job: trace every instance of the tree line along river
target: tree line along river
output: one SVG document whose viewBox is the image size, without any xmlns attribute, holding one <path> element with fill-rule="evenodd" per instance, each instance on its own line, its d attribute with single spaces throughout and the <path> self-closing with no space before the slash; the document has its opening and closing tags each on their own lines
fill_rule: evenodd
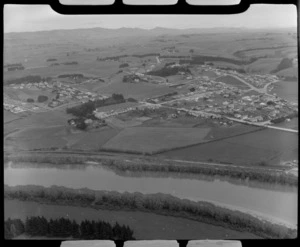
<svg viewBox="0 0 300 247">
<path fill-rule="evenodd" d="M 152 173 L 146 174 L 140 173 L 134 176 L 124 176 L 100 166 L 90 165 L 78 167 L 71 165 L 64 165 L 63 169 L 53 165 L 37 167 L 29 167 L 17 165 L 11 163 L 4 169 L 4 183 L 10 186 L 21 185 L 41 185 L 47 187 L 54 185 L 67 187 L 76 189 L 83 188 L 87 188 L 95 190 L 102 190 L 124 192 L 139 192 L 145 194 L 163 193 L 172 195 L 181 199 L 188 199 L 194 201 L 207 201 L 222 205 L 239 209 L 242 211 L 251 212 L 258 215 L 262 215 L 276 220 L 281 221 L 293 226 L 297 224 L 297 187 L 288 187 L 277 189 L 264 188 L 260 183 L 260 187 L 251 187 L 244 185 L 239 185 L 231 183 L 225 180 L 221 181 L 220 179 L 184 178 L 169 176 L 159 177 Z"/>
</svg>

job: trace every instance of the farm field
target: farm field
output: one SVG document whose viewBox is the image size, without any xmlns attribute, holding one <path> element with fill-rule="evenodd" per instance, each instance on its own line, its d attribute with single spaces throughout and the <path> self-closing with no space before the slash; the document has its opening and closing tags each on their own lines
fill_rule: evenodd
<svg viewBox="0 0 300 247">
<path fill-rule="evenodd" d="M 281 161 L 285 161 L 298 159 L 298 135 L 296 134 L 268 129 L 259 131 L 208 143 L 201 144 L 190 147 L 165 152 L 157 155 L 159 157 L 164 157 L 176 159 L 204 161 L 211 160 L 215 162 L 226 162 L 236 164 L 251 165 L 256 164 L 261 161 L 265 161 L 270 162 L 275 165 Z"/>
<path fill-rule="evenodd" d="M 67 140 L 67 146 L 71 149 L 81 150 L 92 151 L 90 150 L 98 151 L 101 147 L 103 145 L 109 140 L 115 136 L 119 133 L 119 130 L 109 127 L 105 127 L 100 130 L 86 133 L 83 132 L 76 135 L 70 135 L 63 138 Z"/>
<path fill-rule="evenodd" d="M 11 111 L 3 110 L 3 116 L 4 124 L 15 120 L 21 118 L 21 115 L 20 114 L 16 114 L 9 112 Z"/>
<path fill-rule="evenodd" d="M 236 123 L 235 125 L 229 126 L 223 127 L 225 126 L 212 127 L 210 131 L 205 138 L 205 139 L 209 141 L 214 140 L 222 139 L 223 138 L 227 138 L 231 136 L 234 136 L 248 133 L 249 132 L 259 131 L 260 127 L 253 126 Z"/>
<path fill-rule="evenodd" d="M 248 86 L 242 82 L 235 78 L 231 76 L 222 76 L 215 79 L 217 81 L 223 82 L 232 86 L 234 86 L 240 89 L 249 89 L 249 86 Z"/>
<path fill-rule="evenodd" d="M 179 117 L 175 119 L 163 119 L 156 117 L 143 122 L 142 126 L 145 127 L 176 127 L 180 128 L 181 127 L 191 128 L 195 126 L 199 125 L 207 127 L 209 125 L 205 125 L 205 123 L 201 123 L 204 121 L 202 120 L 197 119 L 190 117 L 191 118 L 185 117 Z"/>
<path fill-rule="evenodd" d="M 54 147 L 61 148 L 65 146 L 66 142 L 61 138 L 63 133 L 64 135 L 65 127 L 51 127 L 45 128 L 30 128 L 19 131 L 12 134 L 4 140 L 5 147 L 7 147 L 19 150 L 29 150 L 43 148 L 50 148 Z"/>
<path fill-rule="evenodd" d="M 65 112 L 56 110 L 57 111 L 51 111 L 39 113 L 29 113 L 26 117 L 15 120 L 6 124 L 4 124 L 4 134 L 5 134 L 14 130 L 15 129 L 21 129 L 29 127 L 47 127 L 61 125 L 66 125 L 69 118 Z"/>
<path fill-rule="evenodd" d="M 91 131 L 87 132 L 80 131 L 72 132 L 71 127 L 61 126 L 51 127 L 29 128 L 21 130 L 11 134 L 4 141 L 5 147 L 15 149 L 28 150 L 44 148 L 67 148 L 79 150 L 92 150 L 96 151 L 100 149 L 100 147 L 110 139 L 119 133 L 119 130 L 109 127 L 104 127 L 98 130 Z"/>
<path fill-rule="evenodd" d="M 224 228 L 177 217 L 165 216 L 142 212 L 134 211 L 119 211 L 99 210 L 88 208 L 69 206 L 52 205 L 40 204 L 36 202 L 13 200 L 5 200 L 5 219 L 9 218 L 18 218 L 25 220 L 27 216 L 43 216 L 48 219 L 53 218 L 65 217 L 80 222 L 85 219 L 90 220 L 95 220 L 97 219 L 106 221 L 110 223 L 117 221 L 121 224 L 125 224 L 134 230 L 134 235 L 136 239 L 177 239 L 179 235 L 181 239 L 216 239 L 225 238 L 229 239 L 236 238 L 259 238 L 258 236 L 248 233 L 239 232 Z"/>
<path fill-rule="evenodd" d="M 114 93 L 121 93 L 123 94 L 125 98 L 127 98 L 131 97 L 139 100 L 151 97 L 163 95 L 169 93 L 174 92 L 175 90 L 166 86 L 155 85 L 150 83 L 124 83 L 120 81 L 117 81 L 110 84 L 101 85 L 97 90 L 98 93 L 102 94 L 106 94 L 110 95 Z"/>
<path fill-rule="evenodd" d="M 93 61 L 85 61 L 84 58 L 78 58 L 78 65 L 68 65 L 50 66 L 27 69 L 19 71 L 9 71 L 4 74 L 4 80 L 9 80 L 27 76 L 30 75 L 39 75 L 43 77 L 55 77 L 62 74 L 80 73 L 87 74 L 91 76 L 107 77 L 115 73 L 119 70 L 119 62 L 100 62 L 96 61 L 96 55 Z"/>
<path fill-rule="evenodd" d="M 116 136 L 107 142 L 103 147 L 106 150 L 124 151 L 139 152 L 143 153 L 144 152 L 149 153 L 161 151 L 167 149 L 189 145 L 197 143 L 202 142 L 205 137 L 210 129 L 208 128 L 197 129 L 195 128 L 170 128 L 148 127 L 131 127 L 123 130 Z"/>
</svg>

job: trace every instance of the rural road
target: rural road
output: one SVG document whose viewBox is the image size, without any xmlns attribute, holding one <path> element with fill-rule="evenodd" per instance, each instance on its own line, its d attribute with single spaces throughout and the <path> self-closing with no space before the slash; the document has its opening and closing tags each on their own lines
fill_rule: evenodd
<svg viewBox="0 0 300 247">
<path fill-rule="evenodd" d="M 255 123 L 242 120 L 234 118 L 227 117 L 225 117 L 229 120 L 242 123 L 251 125 L 256 126 L 268 128 L 273 129 L 289 132 L 296 133 L 298 133 L 298 130 L 285 128 L 264 124 L 267 122 L 263 123 Z"/>
</svg>

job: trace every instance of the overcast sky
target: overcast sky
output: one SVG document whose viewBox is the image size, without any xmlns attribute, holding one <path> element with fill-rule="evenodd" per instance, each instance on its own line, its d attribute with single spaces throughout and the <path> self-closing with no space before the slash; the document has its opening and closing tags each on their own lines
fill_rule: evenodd
<svg viewBox="0 0 300 247">
<path fill-rule="evenodd" d="M 235 27 L 258 28 L 297 27 L 297 11 L 295 5 L 252 5 L 245 13 L 230 15 L 176 15 L 101 15 L 86 15 L 81 15 L 77 16 L 73 15 L 61 15 L 52 10 L 51 6 L 43 5 L 4 5 L 4 32 L 21 32 L 60 29 L 90 28 L 95 27 L 114 28 L 129 27 L 148 28 L 160 27 L 177 28 L 199 28 L 222 27 Z"/>
</svg>

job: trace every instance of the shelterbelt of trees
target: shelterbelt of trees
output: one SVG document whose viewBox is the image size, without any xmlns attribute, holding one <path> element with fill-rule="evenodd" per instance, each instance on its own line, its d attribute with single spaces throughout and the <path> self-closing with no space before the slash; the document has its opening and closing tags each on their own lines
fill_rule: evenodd
<svg viewBox="0 0 300 247">
<path fill-rule="evenodd" d="M 295 238 L 297 235 L 297 230 L 288 228 L 285 226 L 265 221 L 246 213 L 217 206 L 211 203 L 205 202 L 196 202 L 184 199 L 180 199 L 170 195 L 159 193 L 155 194 L 129 193 L 127 192 L 121 193 L 113 191 L 98 191 L 87 189 L 72 189 L 64 187 L 53 186 L 49 188 L 32 185 L 11 187 L 6 185 L 4 187 L 4 199 L 16 199 L 50 204 L 89 207 L 97 209 L 116 210 L 136 210 L 144 212 L 149 212 L 164 215 L 181 217 L 233 229 L 234 230 L 250 232 L 258 236 L 266 238 Z"/>
<path fill-rule="evenodd" d="M 100 162 L 100 165 L 119 171 L 136 171 L 167 172 L 191 174 L 198 174 L 210 176 L 223 176 L 238 179 L 255 181 L 273 184 L 279 184 L 291 186 L 298 186 L 298 177 L 282 172 L 282 173 L 268 169 L 253 167 L 227 167 L 207 165 L 191 164 L 183 164 L 154 159 L 146 162 L 141 161 L 133 162 L 124 162 L 121 160 L 108 159 L 103 157 L 89 156 L 88 161 Z M 46 154 L 44 153 L 38 154 L 37 153 L 28 155 L 24 154 L 20 155 L 15 154 L 11 155 L 7 154 L 4 155 L 4 162 L 6 163 L 10 161 L 15 162 L 20 162 L 43 163 L 60 165 L 61 164 L 83 164 L 87 161 L 87 157 L 83 155 L 66 154 L 60 155 Z"/>
<path fill-rule="evenodd" d="M 19 219 L 12 219 L 8 218 L 4 223 L 5 239 L 11 239 L 16 237 L 22 234 L 25 234 L 33 237 L 36 236 L 41 236 L 63 238 L 86 239 L 99 239 L 122 240 L 134 240 L 133 231 L 129 227 L 124 225 L 122 227 L 117 221 L 113 226 L 107 222 L 101 221 L 91 221 L 85 220 L 78 224 L 75 220 L 71 221 L 72 220 L 64 218 L 54 219 L 50 219 L 49 221 L 44 217 L 36 216 L 38 217 L 26 217 L 25 223 Z"/>
<path fill-rule="evenodd" d="M 42 81 L 47 81 L 47 82 L 51 81 L 52 78 L 50 77 L 45 77 L 45 78 L 38 75 L 29 75 L 24 77 L 8 80 L 7 79 L 4 83 L 5 85 L 14 84 L 31 83 L 38 83 Z"/>
<path fill-rule="evenodd" d="M 158 70 L 155 70 L 147 72 L 148 75 L 151 75 L 165 77 L 173 75 L 175 75 L 179 72 L 182 72 L 191 74 L 191 71 L 186 67 L 170 67 L 166 66 Z"/>
<path fill-rule="evenodd" d="M 106 99 L 99 99 L 94 101 L 90 101 L 82 104 L 81 105 L 69 108 L 66 109 L 66 113 L 69 114 L 71 114 L 77 117 L 85 118 L 89 118 L 89 117 L 93 118 L 93 111 L 97 109 L 96 108 L 104 106 L 106 106 L 114 104 L 124 103 L 126 100 L 125 100 L 123 95 L 121 94 L 113 94 L 112 96 Z"/>
</svg>

